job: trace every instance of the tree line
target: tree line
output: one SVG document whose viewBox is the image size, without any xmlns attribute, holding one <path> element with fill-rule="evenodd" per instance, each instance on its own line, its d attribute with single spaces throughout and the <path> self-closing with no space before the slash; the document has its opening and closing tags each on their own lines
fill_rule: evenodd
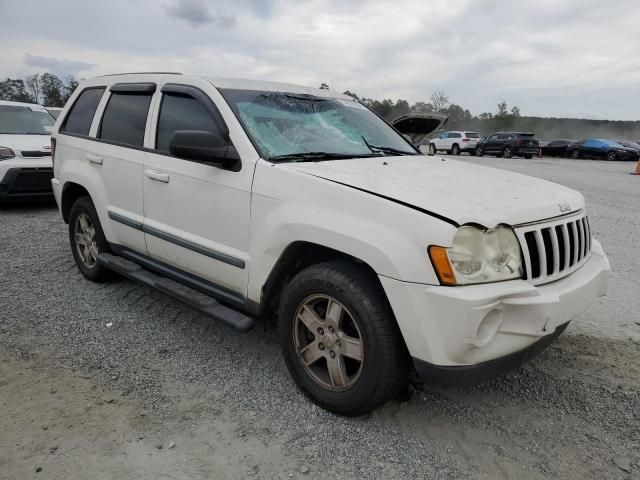
<svg viewBox="0 0 640 480">
<path fill-rule="evenodd" d="M 411 105 L 406 100 L 400 99 L 394 101 L 390 99 L 379 100 L 362 97 L 348 90 L 343 93 L 358 100 L 387 120 L 392 121 L 402 115 L 409 113 L 438 113 L 447 115 L 448 119 L 445 129 L 478 131 L 485 136 L 498 131 L 521 131 L 534 132 L 538 138 L 543 140 L 564 139 L 579 140 L 589 138 L 604 138 L 640 141 L 640 121 L 624 121 L 523 116 L 518 106 L 509 106 L 505 100 L 497 104 L 495 112 L 485 112 L 474 115 L 467 109 L 450 101 L 449 97 L 443 90 L 433 92 L 428 101 L 419 101 Z M 325 83 L 320 88 L 329 88 Z"/>
<path fill-rule="evenodd" d="M 23 78 L 18 78 L 14 79 L 8 78 L 4 81 L 0 81 L 0 100 L 5 100 L 32 103 L 38 103 L 48 107 L 63 107 L 78 85 L 78 81 L 71 75 L 66 76 L 64 80 L 53 74 L 47 73 L 29 75 Z"/>
</svg>

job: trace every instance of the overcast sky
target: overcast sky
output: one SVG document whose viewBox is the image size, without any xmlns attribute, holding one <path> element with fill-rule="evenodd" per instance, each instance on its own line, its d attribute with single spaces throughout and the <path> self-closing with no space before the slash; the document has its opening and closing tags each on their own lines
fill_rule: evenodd
<svg viewBox="0 0 640 480">
<path fill-rule="evenodd" d="M 485 0 L 236 0 L 230 3 L 216 0 L 113 0 L 96 2 L 85 0 L 0 0 L 0 77 L 14 77 L 42 71 L 86 77 L 106 73 L 159 70 L 233 77 L 274 80 L 317 86 L 323 81 L 338 91 L 350 90 L 365 97 L 417 100 L 427 100 L 432 92 L 442 88 L 454 101 L 476 114 L 486 111 L 495 112 L 499 100 L 519 106 L 523 115 L 562 116 L 640 120 L 640 6 L 636 0 L 541 0 L 519 1 Z"/>
</svg>

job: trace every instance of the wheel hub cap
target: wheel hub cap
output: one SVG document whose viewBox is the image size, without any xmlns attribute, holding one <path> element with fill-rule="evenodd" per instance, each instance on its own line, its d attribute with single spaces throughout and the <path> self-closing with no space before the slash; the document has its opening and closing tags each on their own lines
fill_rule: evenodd
<svg viewBox="0 0 640 480">
<path fill-rule="evenodd" d="M 313 295 L 304 300 L 298 308 L 294 321 L 293 338 L 296 351 L 300 362 L 307 374 L 317 383 L 325 389 L 336 391 L 347 390 L 357 382 L 361 374 L 364 361 L 364 345 L 359 328 L 354 318 L 345 306 L 333 298 L 325 295 Z"/>
</svg>

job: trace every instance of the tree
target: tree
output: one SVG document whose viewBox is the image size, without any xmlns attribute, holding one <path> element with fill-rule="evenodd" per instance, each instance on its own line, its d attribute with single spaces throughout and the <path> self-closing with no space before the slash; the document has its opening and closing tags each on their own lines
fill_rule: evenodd
<svg viewBox="0 0 640 480">
<path fill-rule="evenodd" d="M 66 83 L 64 86 L 64 91 L 63 100 L 65 104 L 78 86 L 79 82 L 71 75 L 69 75 L 66 79 Z"/>
<path fill-rule="evenodd" d="M 508 110 L 508 106 L 506 102 L 502 100 L 497 106 L 497 110 L 496 117 L 500 118 L 504 118 L 509 116 Z"/>
<path fill-rule="evenodd" d="M 518 107 L 517 106 L 513 106 L 511 110 L 511 117 L 516 118 L 520 118 L 520 111 Z"/>
<path fill-rule="evenodd" d="M 434 108 L 432 104 L 421 101 L 415 103 L 415 104 L 411 106 L 411 111 L 415 113 L 422 113 L 433 112 Z"/>
<path fill-rule="evenodd" d="M 14 101 L 32 103 L 33 101 L 26 90 L 24 82 L 22 79 L 12 79 L 8 78 L 4 81 L 0 82 L 0 100 Z"/>
<path fill-rule="evenodd" d="M 34 74 L 26 77 L 24 81 L 26 88 L 29 94 L 35 103 L 40 103 L 41 95 L 41 78 L 39 74 Z"/>
<path fill-rule="evenodd" d="M 45 73 L 40 77 L 40 81 L 44 105 L 54 107 L 63 107 L 65 103 L 66 99 L 65 100 L 66 90 L 64 84 L 58 77 L 50 73 Z"/>
<path fill-rule="evenodd" d="M 433 110 L 436 112 L 445 112 L 450 103 L 449 98 L 443 90 L 438 90 L 431 95 L 430 100 L 431 105 L 433 105 Z"/>
<path fill-rule="evenodd" d="M 478 118 L 482 120 L 489 120 L 493 118 L 493 114 L 489 112 L 485 112 L 478 115 Z"/>
</svg>

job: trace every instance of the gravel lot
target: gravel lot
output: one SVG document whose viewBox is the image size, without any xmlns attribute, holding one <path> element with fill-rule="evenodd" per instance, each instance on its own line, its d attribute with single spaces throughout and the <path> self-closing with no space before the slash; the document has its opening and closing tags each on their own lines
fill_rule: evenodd
<svg viewBox="0 0 640 480">
<path fill-rule="evenodd" d="M 586 197 L 594 233 L 602 242 L 613 266 L 609 296 L 597 301 L 544 353 L 519 370 L 478 387 L 461 389 L 415 384 L 407 396 L 363 418 L 342 419 L 313 406 L 294 388 L 281 358 L 273 326 L 267 320 L 248 334 L 239 334 L 158 293 L 125 280 L 104 285 L 93 284 L 80 277 L 69 251 L 66 229 L 54 205 L 29 205 L 0 208 L 0 478 L 229 478 L 483 478 L 640 479 L 640 299 L 636 278 L 640 273 L 640 214 L 640 178 L 629 175 L 632 164 L 546 159 L 523 160 L 462 157 L 462 159 L 531 174 L 579 189 Z"/>
</svg>

